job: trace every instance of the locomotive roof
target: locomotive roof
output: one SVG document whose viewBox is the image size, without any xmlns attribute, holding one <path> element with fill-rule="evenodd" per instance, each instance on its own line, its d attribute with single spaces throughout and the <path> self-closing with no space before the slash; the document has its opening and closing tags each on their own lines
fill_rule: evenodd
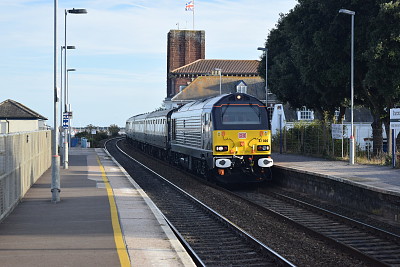
<svg viewBox="0 0 400 267">
<path fill-rule="evenodd" d="M 212 108 L 213 105 L 217 102 L 224 97 L 228 95 L 229 94 L 223 94 L 221 95 L 207 98 L 194 101 L 186 104 L 179 108 L 179 111 L 192 110 L 197 109 Z"/>
<path fill-rule="evenodd" d="M 179 107 L 179 111 L 193 110 L 200 109 L 210 109 L 217 103 L 224 100 L 228 100 L 229 101 L 228 99 L 230 96 L 241 95 L 246 97 L 247 99 L 259 102 L 262 104 L 258 99 L 250 95 L 241 93 L 233 93 L 229 94 L 224 94 L 217 96 L 194 101 L 187 104 L 186 104 L 180 108 Z"/>
<path fill-rule="evenodd" d="M 155 111 L 151 112 L 137 115 L 130 117 L 127 121 L 141 120 L 142 119 L 151 118 L 160 117 L 160 116 L 164 117 L 170 112 L 175 109 L 165 109 L 167 110 L 163 110 Z"/>
</svg>

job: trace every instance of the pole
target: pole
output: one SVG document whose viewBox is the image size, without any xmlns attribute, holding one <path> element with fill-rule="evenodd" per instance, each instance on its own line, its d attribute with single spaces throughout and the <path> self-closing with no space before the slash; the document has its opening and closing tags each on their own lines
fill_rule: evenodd
<svg viewBox="0 0 400 267">
<path fill-rule="evenodd" d="M 60 92 L 61 90 L 60 97 L 60 127 L 63 125 L 63 92 L 62 94 L 63 90 L 63 46 L 61 46 L 60 55 Z M 60 128 L 59 141 L 60 146 L 61 160 L 63 163 L 63 156 L 62 154 L 64 153 L 63 148 L 63 140 L 61 132 L 61 128 Z"/>
<path fill-rule="evenodd" d="M 265 56 L 265 89 L 265 104 L 268 111 L 268 109 L 268 76 L 268 58 L 267 60 L 268 54 L 268 48 L 266 47 L 258 47 L 258 50 L 260 50 L 264 52 Z"/>
<path fill-rule="evenodd" d="M 195 4 L 194 0 L 193 1 L 193 7 L 192 11 L 193 9 L 192 13 L 193 11 L 193 17 L 192 15 L 193 19 L 193 31 L 195 29 L 194 18 L 194 16 Z"/>
<path fill-rule="evenodd" d="M 56 203 L 60 201 L 60 159 L 58 153 L 58 112 L 59 88 L 57 88 L 57 17 L 58 1 L 54 0 L 54 82 L 53 86 L 54 92 L 54 123 L 52 139 L 52 156 L 53 154 L 52 161 L 52 181 L 51 186 L 52 198 L 51 202 Z"/>
<path fill-rule="evenodd" d="M 393 168 L 396 168 L 396 133 L 395 135 L 396 131 L 395 129 L 392 129 L 392 160 Z"/>
<path fill-rule="evenodd" d="M 67 14 L 68 12 L 65 8 L 64 32 L 64 113 L 68 112 L 67 107 L 68 103 L 67 92 L 67 58 L 66 53 L 67 49 Z M 68 133 L 68 129 L 64 128 L 63 132 L 64 134 L 64 169 L 68 169 L 69 165 L 69 160 L 68 141 L 68 137 L 67 139 Z"/>
<path fill-rule="evenodd" d="M 266 78 L 265 77 L 265 82 L 266 98 L 266 106 L 268 111 L 268 57 L 267 59 L 268 55 L 268 50 L 269 49 L 265 48 L 265 61 L 266 65 L 265 70 L 266 68 L 265 72 Z"/>
<path fill-rule="evenodd" d="M 282 114 L 279 114 L 279 118 L 280 132 L 280 154 L 282 154 Z"/>
<path fill-rule="evenodd" d="M 220 78 L 220 89 L 219 87 L 220 91 L 220 96 L 222 93 L 222 71 L 220 68 L 219 72 L 220 76 L 219 74 Z"/>
<path fill-rule="evenodd" d="M 351 17 L 351 127 L 350 148 L 350 165 L 354 165 L 355 144 L 354 135 L 354 14 L 352 14 Z"/>
</svg>

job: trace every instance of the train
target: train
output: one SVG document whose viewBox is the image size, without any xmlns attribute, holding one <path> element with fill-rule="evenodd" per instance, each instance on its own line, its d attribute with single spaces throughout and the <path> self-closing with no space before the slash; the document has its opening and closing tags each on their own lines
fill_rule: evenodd
<svg viewBox="0 0 400 267">
<path fill-rule="evenodd" d="M 216 96 L 190 102 L 177 108 L 155 111 L 130 117 L 126 122 L 126 138 L 131 144 L 147 153 L 184 168 L 208 179 L 224 183 L 241 183 L 260 182 L 272 179 L 271 167 L 273 166 L 273 160 L 271 156 L 271 133 L 268 112 L 266 106 L 258 99 L 250 95 L 242 93 L 230 93 Z"/>
</svg>

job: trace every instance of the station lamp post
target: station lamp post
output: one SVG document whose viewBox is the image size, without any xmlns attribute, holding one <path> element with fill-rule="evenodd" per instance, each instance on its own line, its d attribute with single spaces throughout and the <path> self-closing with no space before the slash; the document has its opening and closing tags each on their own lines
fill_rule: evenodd
<svg viewBox="0 0 400 267">
<path fill-rule="evenodd" d="M 72 69 L 67 69 L 66 84 L 66 89 L 65 87 L 66 93 L 66 101 L 68 101 L 68 105 L 67 110 L 69 118 L 69 121 L 67 129 L 67 134 L 66 138 L 69 146 L 70 146 L 71 134 L 71 116 L 70 116 L 72 111 L 69 102 L 69 84 L 68 86 L 69 78 L 69 72 L 74 71 L 76 71 L 76 69 L 70 68 Z"/>
<path fill-rule="evenodd" d="M 60 160 L 58 152 L 58 122 L 57 117 L 58 115 L 59 89 L 57 86 L 57 25 L 57 19 L 58 1 L 54 0 L 54 27 L 53 31 L 54 39 L 54 45 L 53 49 L 54 55 L 53 85 L 54 95 L 54 121 L 52 139 L 52 174 L 51 189 L 52 195 L 51 202 L 56 203 L 60 201 Z"/>
<path fill-rule="evenodd" d="M 61 54 L 60 58 L 61 62 L 60 67 L 60 74 L 61 80 L 60 85 L 61 83 L 60 89 L 61 87 L 60 102 L 60 106 L 62 107 L 63 105 L 63 101 L 65 101 L 64 97 L 63 96 L 63 57 L 63 51 L 65 48 L 65 46 L 61 46 Z M 63 125 L 63 108 L 61 108 L 60 109 L 60 129 Z M 61 134 L 60 133 L 59 144 L 62 145 L 63 143 L 63 139 Z M 67 46 L 67 48 L 68 50 L 75 49 L 77 48 L 74 46 Z M 59 152 L 63 152 L 62 148 Z"/>
<path fill-rule="evenodd" d="M 259 50 L 264 51 L 265 57 L 265 95 L 265 104 L 268 110 L 268 87 L 267 83 L 268 79 L 268 58 L 267 60 L 268 52 L 268 48 L 264 47 L 258 47 L 257 50 Z"/>
<path fill-rule="evenodd" d="M 355 144 L 354 135 L 354 22 L 355 12 L 350 10 L 344 9 L 340 9 L 339 12 L 344 14 L 351 15 L 351 125 L 350 146 L 350 158 L 349 162 L 352 166 L 354 163 Z"/>
<path fill-rule="evenodd" d="M 74 9 L 65 9 L 64 32 L 64 47 L 68 47 L 67 44 L 67 15 L 68 13 L 73 14 L 87 14 L 87 10 L 85 9 L 78 9 L 72 8 Z M 66 132 L 64 129 L 64 169 L 68 169 L 68 141 Z M 67 84 L 66 86 L 67 66 L 67 58 L 66 53 L 67 49 L 64 49 L 64 90 L 66 90 Z M 64 102 L 64 112 L 67 112 L 68 101 L 67 97 Z"/>
</svg>

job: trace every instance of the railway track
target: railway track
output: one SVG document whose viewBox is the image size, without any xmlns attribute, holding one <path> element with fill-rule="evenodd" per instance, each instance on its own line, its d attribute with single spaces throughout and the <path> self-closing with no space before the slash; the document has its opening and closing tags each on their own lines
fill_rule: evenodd
<svg viewBox="0 0 400 267">
<path fill-rule="evenodd" d="M 400 236 L 385 231 L 341 215 L 329 211 L 306 203 L 281 194 L 268 192 L 269 195 L 252 191 L 236 191 L 235 194 L 252 203 L 256 204 L 257 207 L 265 209 L 303 228 L 311 233 L 331 242 L 333 244 L 346 250 L 370 264 L 374 266 L 400 266 Z"/>
<path fill-rule="evenodd" d="M 126 170 L 147 193 L 162 212 L 184 244 L 192 254 L 198 265 L 211 266 L 295 266 L 263 244 L 252 237 L 204 204 L 132 158 L 117 147 L 117 140 L 112 140 L 105 145 L 107 149 L 113 157 L 117 159 Z"/>
</svg>

